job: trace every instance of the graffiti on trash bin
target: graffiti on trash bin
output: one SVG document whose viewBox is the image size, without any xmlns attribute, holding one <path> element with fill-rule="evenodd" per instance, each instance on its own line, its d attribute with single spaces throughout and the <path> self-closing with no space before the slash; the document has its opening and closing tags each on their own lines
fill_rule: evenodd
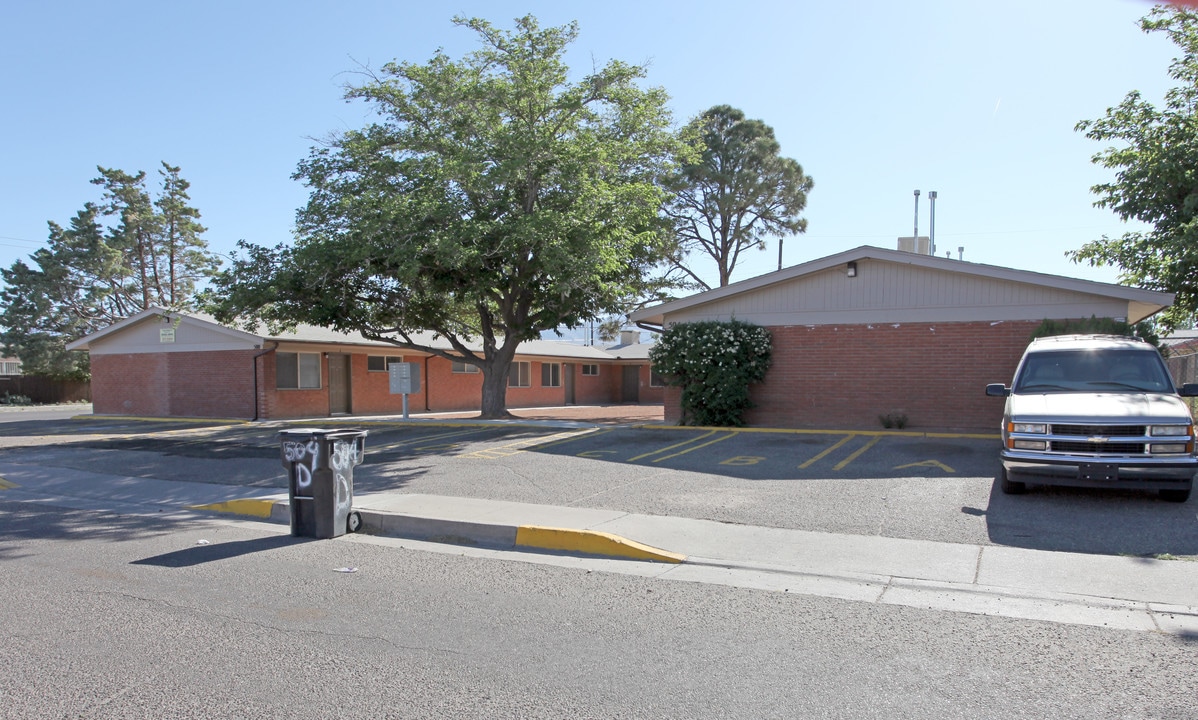
<svg viewBox="0 0 1198 720">
<path fill-rule="evenodd" d="M 312 476 L 318 462 L 320 445 L 317 440 L 313 439 L 306 442 L 287 441 L 282 444 L 283 458 L 293 466 L 295 474 L 296 494 L 306 496 L 310 495 Z"/>
<path fill-rule="evenodd" d="M 353 467 L 361 463 L 362 459 L 359 455 L 359 444 L 355 442 L 347 442 L 338 440 L 334 442 L 330 459 L 330 464 L 334 472 L 334 479 L 337 508 L 347 510 L 352 503 L 350 479 Z"/>
</svg>

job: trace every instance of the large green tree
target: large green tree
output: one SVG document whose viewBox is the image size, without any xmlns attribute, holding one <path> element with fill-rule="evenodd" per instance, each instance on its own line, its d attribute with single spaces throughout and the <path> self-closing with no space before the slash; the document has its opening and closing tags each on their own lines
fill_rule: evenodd
<svg viewBox="0 0 1198 720">
<path fill-rule="evenodd" d="M 206 248 L 198 211 L 189 205 L 188 184 L 180 175 L 180 168 L 163 163 L 160 173 L 163 188 L 155 199 L 146 187 L 144 171 L 135 175 L 101 167 L 94 183 L 104 188 L 102 203 L 86 203 L 65 228 L 51 221 L 47 246 L 31 254 L 32 265 L 18 259 L 9 269 L 0 270 L 5 285 L 0 294 L 0 340 L 7 352 L 20 358 L 25 373 L 64 377 L 87 377 L 89 363 L 86 354 L 65 352 L 66 343 L 154 305 L 172 309 L 188 309 L 194 305 L 196 284 L 215 273 L 219 262 Z"/>
<path fill-rule="evenodd" d="M 1160 316 L 1165 327 L 1189 327 L 1198 315 L 1198 94 L 1198 14 L 1178 7 L 1156 7 L 1140 22 L 1144 32 L 1162 32 L 1183 51 L 1169 66 L 1169 76 L 1178 83 L 1166 93 L 1162 107 L 1143 99 L 1139 92 L 1129 92 L 1119 105 L 1108 109 L 1101 119 L 1079 122 L 1076 129 L 1095 141 L 1115 143 L 1093 156 L 1094 163 L 1115 171 L 1115 180 L 1092 187 L 1098 198 L 1094 205 L 1111 209 L 1124 221 L 1135 220 L 1148 224 L 1152 229 L 1091 241 L 1069 255 L 1077 262 L 1120 267 L 1121 283 L 1175 293 L 1176 303 Z"/>
<path fill-rule="evenodd" d="M 666 211 L 673 221 L 678 243 L 673 262 L 698 288 L 711 289 L 695 259 L 715 261 L 719 286 L 727 285 L 743 252 L 753 249 L 764 250 L 767 238 L 805 232 L 807 222 L 801 215 L 813 183 L 796 160 L 782 156 L 772 128 L 760 120 L 746 119 L 743 111 L 721 104 L 706 111 L 683 128 L 682 135 L 691 151 L 670 183 L 675 194 Z"/>
<path fill-rule="evenodd" d="M 295 174 L 311 188 L 309 202 L 299 211 L 295 245 L 267 248 L 245 244 L 230 269 L 216 280 L 214 313 L 223 320 L 260 319 L 275 327 L 303 323 L 330 327 L 476 365 L 483 375 L 482 416 L 504 417 L 509 367 L 519 344 L 560 326 L 573 327 L 621 306 L 644 288 L 645 280 L 663 260 L 667 237 L 659 211 L 666 195 L 660 182 L 676 152 L 664 91 L 639 87 L 645 69 L 615 60 L 572 82 L 563 55 L 578 33 L 576 24 L 544 29 L 530 16 L 518 19 L 512 32 L 478 19 L 453 19 L 477 33 L 482 47 L 457 61 L 439 51 L 427 64 L 391 63 L 347 90 L 347 98 L 367 101 L 378 119 L 362 129 L 341 133 L 311 152 Z M 420 342 L 419 331 L 431 331 L 448 342 L 453 351 Z"/>
</svg>

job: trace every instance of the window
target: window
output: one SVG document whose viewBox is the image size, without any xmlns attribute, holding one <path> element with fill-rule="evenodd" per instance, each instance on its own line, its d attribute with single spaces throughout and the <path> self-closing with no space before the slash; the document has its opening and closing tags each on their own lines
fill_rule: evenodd
<svg viewBox="0 0 1198 720">
<path fill-rule="evenodd" d="M 531 362 L 512 362 L 509 372 L 508 387 L 530 387 L 531 381 Z"/>
<path fill-rule="evenodd" d="M 561 387 L 561 365 L 556 363 L 543 363 L 541 367 L 542 372 L 541 387 Z"/>
<path fill-rule="evenodd" d="M 391 365 L 398 364 L 403 362 L 403 356 L 368 356 L 368 371 L 373 372 L 388 372 Z"/>
<path fill-rule="evenodd" d="M 21 363 L 14 361 L 5 361 L 0 363 L 0 375 L 17 375 L 21 374 L 20 371 Z"/>
<path fill-rule="evenodd" d="M 667 384 L 662 376 L 658 374 L 656 370 L 651 365 L 650 370 L 650 387 L 663 387 Z"/>
<path fill-rule="evenodd" d="M 452 373 L 466 373 L 466 374 L 479 372 L 479 367 L 460 361 L 452 361 Z"/>
<path fill-rule="evenodd" d="M 581 374 L 585 376 L 599 376 L 599 364 L 583 364 L 581 367 Z"/>
<path fill-rule="evenodd" d="M 319 389 L 321 385 L 321 359 L 319 353 L 304 353 L 280 352 L 276 355 L 276 388 L 281 389 Z"/>
</svg>

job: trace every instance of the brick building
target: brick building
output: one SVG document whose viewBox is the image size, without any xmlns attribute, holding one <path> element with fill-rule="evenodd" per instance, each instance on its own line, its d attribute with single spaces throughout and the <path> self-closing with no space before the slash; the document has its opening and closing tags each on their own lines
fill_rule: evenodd
<svg viewBox="0 0 1198 720">
<path fill-rule="evenodd" d="M 69 349 L 91 353 L 93 412 L 106 415 L 275 419 L 351 414 L 396 414 L 403 410 L 403 395 L 391 394 L 388 367 L 397 361 L 417 364 L 421 380 L 419 393 L 409 396 L 410 412 L 477 410 L 481 402 L 482 376 L 475 367 L 427 353 L 399 349 L 392 344 L 306 325 L 284 334 L 253 333 L 224 326 L 207 317 L 152 308 L 67 345 Z M 509 379 L 507 402 L 511 408 L 628 402 L 663 403 L 664 391 L 650 371 L 646 351 L 633 343 L 620 346 L 627 358 L 596 347 L 549 341 L 533 341 L 520 344 Z M 425 334 L 418 340 L 432 348 L 450 350 L 448 342 Z"/>
<path fill-rule="evenodd" d="M 860 429 L 881 429 L 881 416 L 906 417 L 907 428 L 996 430 L 1001 419 L 1002 403 L 984 395 L 983 388 L 989 382 L 1009 382 L 1029 338 L 1043 320 L 1107 317 L 1136 323 L 1170 305 L 1172 294 L 866 246 L 632 313 L 629 318 L 643 328 L 658 329 L 681 322 L 736 319 L 767 327 L 773 336 L 773 363 L 764 381 L 750 391 L 756 406 L 746 417 L 750 425 Z M 665 420 L 678 421 L 680 414 L 678 388 L 666 388 Z"/>
</svg>

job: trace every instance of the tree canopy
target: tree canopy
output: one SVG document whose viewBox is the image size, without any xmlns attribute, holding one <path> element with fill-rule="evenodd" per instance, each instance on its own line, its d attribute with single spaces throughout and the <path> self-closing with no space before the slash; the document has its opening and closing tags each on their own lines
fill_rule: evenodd
<svg viewBox="0 0 1198 720">
<path fill-rule="evenodd" d="M 308 204 L 299 211 L 295 245 L 269 248 L 245 244 L 229 270 L 216 279 L 214 312 L 221 320 L 260 319 L 279 327 L 309 322 L 476 365 L 483 374 L 482 415 L 505 416 L 508 369 L 519 343 L 561 326 L 573 327 L 621 306 L 645 288 L 646 278 L 664 261 L 668 237 L 659 211 L 666 197 L 661 181 L 677 151 L 663 89 L 638 87 L 645 69 L 614 60 L 573 82 L 563 56 L 578 32 L 577 24 L 543 29 L 528 15 L 506 32 L 481 19 L 453 19 L 478 34 L 481 48 L 457 61 L 439 51 L 426 64 L 390 63 L 347 88 L 346 99 L 366 101 L 378 117 L 361 130 L 344 131 L 310 152 L 294 175 L 311 189 Z M 447 340 L 453 351 L 419 342 L 419 331 L 430 331 Z"/>
<path fill-rule="evenodd" d="M 1101 119 L 1079 122 L 1076 129 L 1095 141 L 1116 143 L 1093 156 L 1094 163 L 1115 171 L 1115 180 L 1092 187 L 1098 198 L 1094 205 L 1111 209 L 1124 221 L 1135 220 L 1151 225 L 1151 230 L 1128 232 L 1119 237 L 1104 236 L 1069 254 L 1076 262 L 1117 266 L 1123 283 L 1177 294 L 1175 304 L 1160 316 L 1163 327 L 1190 327 L 1198 314 L 1198 110 L 1198 13 L 1176 7 L 1156 7 L 1140 22 L 1144 32 L 1162 32 L 1183 51 L 1169 66 L 1169 76 L 1178 83 L 1165 94 L 1163 106 L 1159 108 L 1132 90 L 1119 105 L 1108 109 Z"/>
<path fill-rule="evenodd" d="M 796 160 L 780 156 L 780 146 L 771 127 L 759 120 L 746 119 L 743 111 L 721 104 L 706 111 L 683 129 L 683 135 L 692 152 L 671 181 L 674 198 L 666 210 L 674 224 L 678 245 L 674 257 L 675 265 L 699 287 L 711 289 L 691 258 L 705 256 L 716 262 L 719 286 L 727 285 L 743 251 L 754 249 L 764 250 L 766 238 L 805 232 L 807 222 L 800 216 L 814 183 Z"/>
<path fill-rule="evenodd" d="M 32 266 L 19 259 L 8 269 L 0 270 L 5 286 L 0 293 L 0 341 L 8 352 L 20 358 L 25 373 L 64 377 L 87 377 L 88 359 L 85 353 L 67 353 L 65 344 L 154 305 L 176 310 L 193 307 L 197 284 L 214 273 L 219 263 L 206 249 L 199 212 L 189 204 L 189 183 L 180 176 L 180 168 L 164 163 L 160 169 L 161 191 L 155 199 L 146 188 L 146 172 L 131 175 L 121 170 L 98 168 L 100 176 L 91 182 L 104 188 L 101 203 L 86 203 L 65 228 L 50 221 L 48 245 L 31 254 Z"/>
</svg>

